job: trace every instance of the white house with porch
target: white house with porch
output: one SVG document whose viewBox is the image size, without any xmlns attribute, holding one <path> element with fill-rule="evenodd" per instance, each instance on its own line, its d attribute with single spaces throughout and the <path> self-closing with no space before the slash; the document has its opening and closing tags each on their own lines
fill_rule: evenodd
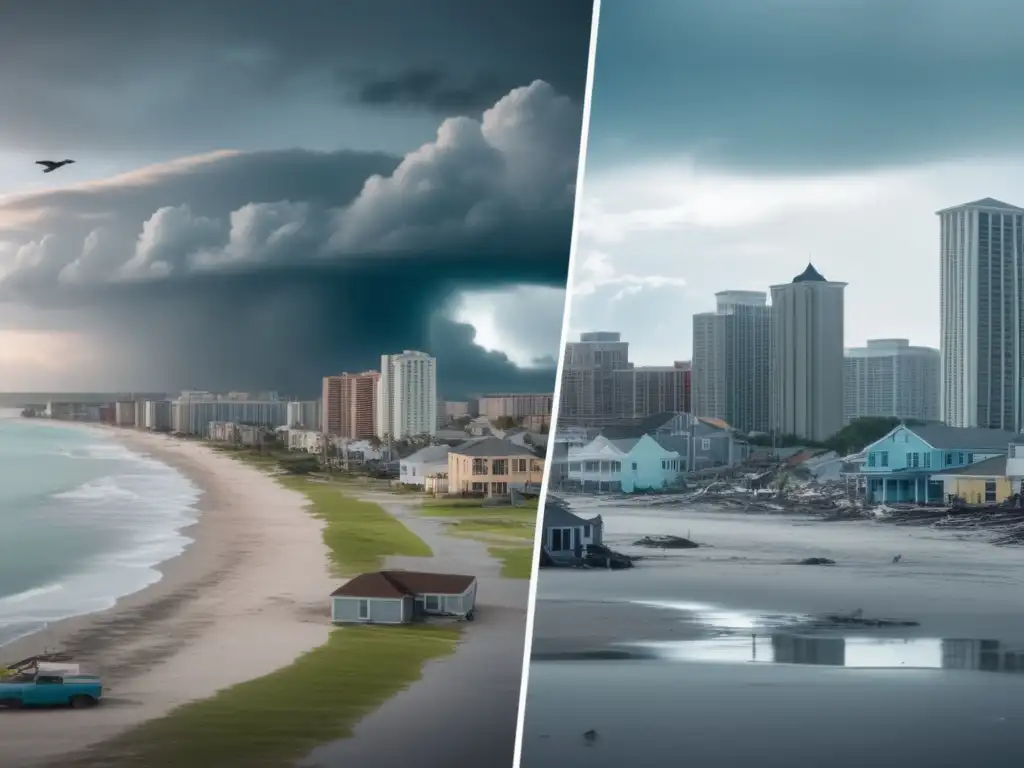
<svg viewBox="0 0 1024 768">
<path fill-rule="evenodd" d="M 685 469 L 683 459 L 678 452 L 664 448 L 657 440 L 648 434 L 638 438 L 629 438 L 614 440 L 599 436 L 581 448 L 569 450 L 567 479 L 582 486 L 583 490 L 622 492 L 629 493 L 646 490 L 660 490 L 674 484 Z"/>
</svg>

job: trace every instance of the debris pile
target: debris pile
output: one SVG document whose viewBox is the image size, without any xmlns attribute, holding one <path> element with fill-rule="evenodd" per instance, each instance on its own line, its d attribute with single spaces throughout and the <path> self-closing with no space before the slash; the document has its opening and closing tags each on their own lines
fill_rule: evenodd
<svg viewBox="0 0 1024 768">
<path fill-rule="evenodd" d="M 698 548 L 700 545 L 687 538 L 669 535 L 657 535 L 653 536 L 646 536 L 634 542 L 633 546 L 665 549 L 689 549 Z"/>
<path fill-rule="evenodd" d="M 798 561 L 797 565 L 814 566 L 830 566 L 835 565 L 835 561 L 828 558 L 820 557 L 811 557 Z"/>
</svg>

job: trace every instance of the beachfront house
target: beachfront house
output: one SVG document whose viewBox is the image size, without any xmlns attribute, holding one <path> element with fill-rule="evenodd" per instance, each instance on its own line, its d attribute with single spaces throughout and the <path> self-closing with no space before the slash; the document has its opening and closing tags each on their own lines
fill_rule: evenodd
<svg viewBox="0 0 1024 768">
<path fill-rule="evenodd" d="M 962 500 L 968 504 L 1001 504 L 1015 493 L 1015 486 L 1007 475 L 1007 455 L 1001 455 L 979 461 L 968 465 L 933 474 L 933 480 L 942 482 L 944 497 L 954 497 Z"/>
<path fill-rule="evenodd" d="M 676 413 L 666 412 L 639 419 L 626 421 L 604 427 L 600 435 L 614 440 L 640 437 L 646 435 L 653 437 L 665 448 L 676 452 L 684 459 L 683 470 L 698 471 L 720 467 L 732 467 L 744 461 L 749 453 L 749 445 L 737 437 L 735 431 L 721 419 L 693 416 L 687 413 Z"/>
<path fill-rule="evenodd" d="M 399 482 L 406 485 L 412 485 L 425 488 L 427 476 L 435 476 L 440 473 L 446 473 L 448 468 L 448 455 L 451 449 L 448 445 L 432 445 L 423 448 L 400 461 Z"/>
<path fill-rule="evenodd" d="M 393 570 L 364 573 L 350 580 L 331 595 L 331 621 L 338 624 L 405 624 L 432 616 L 472 617 L 475 607 L 478 580 L 472 576 Z"/>
<path fill-rule="evenodd" d="M 584 491 L 633 493 L 639 491 L 662 490 L 675 484 L 684 468 L 683 458 L 677 452 L 663 447 L 660 442 L 649 435 L 640 437 L 613 440 L 600 435 L 582 448 L 569 449 L 567 483 L 579 487 Z"/>
<path fill-rule="evenodd" d="M 554 560 L 574 558 L 580 558 L 589 544 L 600 545 L 603 541 L 603 521 L 599 515 L 593 518 L 587 519 L 573 513 L 562 500 L 549 496 L 545 503 L 543 515 L 543 535 L 542 546 L 545 552 Z"/>
<path fill-rule="evenodd" d="M 928 503 L 945 501 L 947 492 L 944 486 L 971 465 L 1007 454 L 1008 446 L 1021 436 L 1009 431 L 978 428 L 961 428 L 929 424 L 918 426 L 900 425 L 864 449 L 865 460 L 856 474 L 863 482 L 867 502 L 872 503 Z"/>
<path fill-rule="evenodd" d="M 492 496 L 508 496 L 512 490 L 538 492 L 543 478 L 544 461 L 532 451 L 520 445 L 493 436 L 471 441 L 451 449 L 448 455 L 448 494 L 471 493 Z"/>
</svg>

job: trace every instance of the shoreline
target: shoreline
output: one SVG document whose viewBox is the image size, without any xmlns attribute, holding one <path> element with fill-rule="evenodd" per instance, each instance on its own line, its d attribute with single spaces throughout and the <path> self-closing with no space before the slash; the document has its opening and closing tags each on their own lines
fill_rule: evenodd
<svg viewBox="0 0 1024 768">
<path fill-rule="evenodd" d="M 257 469 L 220 455 L 200 443 L 135 431 L 99 427 L 100 431 L 130 450 L 172 467 L 199 489 L 196 521 L 177 530 L 190 541 L 181 553 L 151 567 L 161 575 L 156 582 L 120 598 L 106 610 L 60 619 L 43 629 L 0 647 L 4 660 L 14 661 L 54 647 L 72 654 L 84 667 L 104 677 L 106 706 L 86 712 L 41 713 L 37 718 L 0 717 L 0 743 L 4 743 L 5 763 L 18 768 L 77 753 L 163 715 L 182 704 L 209 697 L 221 689 L 269 674 L 327 642 L 330 628 L 328 595 L 334 586 L 321 522 L 308 513 L 305 495 L 285 488 Z"/>
<path fill-rule="evenodd" d="M 146 567 L 158 574 L 156 580 L 134 591 L 112 598 L 113 604 L 103 609 L 69 615 L 49 622 L 45 627 L 28 632 L 0 645 L 3 660 L 28 657 L 44 650 L 30 650 L 30 646 L 39 646 L 38 640 L 51 633 L 61 637 L 83 627 L 89 620 L 125 606 L 131 601 L 143 603 L 153 598 L 160 585 L 183 574 L 176 572 L 188 565 L 189 556 L 201 539 L 205 514 L 204 501 L 208 490 L 187 470 L 187 466 L 172 454 L 164 452 L 148 443 L 133 441 L 132 437 L 142 434 L 97 425 L 72 422 L 52 422 L 37 418 L 48 426 L 96 432 L 118 443 L 137 456 L 151 458 L 171 468 L 187 480 L 190 485 L 198 491 L 198 498 L 190 507 L 195 513 L 195 521 L 173 530 L 188 541 L 181 552 Z M 43 643 L 44 649 L 53 649 L 53 644 Z"/>
</svg>

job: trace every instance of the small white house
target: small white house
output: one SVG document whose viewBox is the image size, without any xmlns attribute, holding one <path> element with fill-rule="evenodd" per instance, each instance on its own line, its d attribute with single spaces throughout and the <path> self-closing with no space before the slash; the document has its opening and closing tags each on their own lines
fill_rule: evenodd
<svg viewBox="0 0 1024 768">
<path fill-rule="evenodd" d="M 567 480 L 581 484 L 584 490 L 633 492 L 647 490 L 660 490 L 674 483 L 685 468 L 683 459 L 679 453 L 665 448 L 648 434 L 638 438 L 613 440 L 600 436 L 581 448 L 569 448 Z"/>
<path fill-rule="evenodd" d="M 450 446 L 442 445 L 426 447 L 405 458 L 400 460 L 399 481 L 404 484 L 425 487 L 427 476 L 435 476 L 439 473 L 448 473 L 448 455 L 451 450 Z"/>
</svg>

